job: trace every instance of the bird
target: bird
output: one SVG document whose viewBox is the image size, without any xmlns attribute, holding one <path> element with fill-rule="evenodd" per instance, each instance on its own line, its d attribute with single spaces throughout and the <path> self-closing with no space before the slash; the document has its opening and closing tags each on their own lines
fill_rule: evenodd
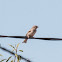
<svg viewBox="0 0 62 62">
<path fill-rule="evenodd" d="M 35 38 L 32 36 L 34 36 L 37 30 L 35 30 L 39 27 L 35 25 L 27 32 L 26 36 L 27 38 L 21 43 L 27 43 L 28 38 Z"/>
</svg>

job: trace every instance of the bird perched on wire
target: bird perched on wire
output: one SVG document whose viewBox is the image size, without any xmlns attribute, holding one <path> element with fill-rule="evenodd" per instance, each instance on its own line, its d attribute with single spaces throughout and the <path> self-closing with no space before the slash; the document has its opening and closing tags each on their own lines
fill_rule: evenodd
<svg viewBox="0 0 62 62">
<path fill-rule="evenodd" d="M 27 43 L 28 38 L 32 38 L 35 34 L 36 33 L 36 29 L 39 27 L 35 25 L 36 26 L 34 26 L 27 32 L 26 36 L 27 38 L 21 43 Z"/>
</svg>

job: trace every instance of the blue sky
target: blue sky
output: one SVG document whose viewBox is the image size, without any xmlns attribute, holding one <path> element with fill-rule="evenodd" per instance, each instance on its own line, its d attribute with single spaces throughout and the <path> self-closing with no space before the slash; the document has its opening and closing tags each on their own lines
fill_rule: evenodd
<svg viewBox="0 0 62 62">
<path fill-rule="evenodd" d="M 37 30 L 37 32 L 34 37 L 47 37 L 62 38 L 62 0 L 0 0 L 0 35 L 16 35 L 16 36 L 18 35 L 23 36 L 21 35 L 25 36 L 28 30 L 34 25 L 38 25 L 40 27 Z M 13 49 L 7 44 L 11 44 L 15 46 L 15 44 L 16 44 L 20 43 L 19 48 L 20 49 L 21 49 L 25 52 L 21 53 L 19 51 L 19 55 L 20 54 L 23 56 L 32 60 L 32 62 L 62 62 L 62 42 L 60 41 L 55 42 L 53 41 L 39 40 L 31 39 L 30 38 L 26 44 L 22 44 L 22 41 L 25 39 L 15 39 L 11 38 L 13 39 L 9 38 L 0 38 L 0 44 L 4 47 L 11 50 Z M 7 58 L 11 55 L 7 53 L 1 50 L 0 49 L 0 53 L 5 56 L 3 57 L 5 58 Z"/>
</svg>

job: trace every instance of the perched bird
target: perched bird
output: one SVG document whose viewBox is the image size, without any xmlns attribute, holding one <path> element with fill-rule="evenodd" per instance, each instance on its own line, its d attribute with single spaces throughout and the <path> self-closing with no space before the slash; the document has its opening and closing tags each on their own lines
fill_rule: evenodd
<svg viewBox="0 0 62 62">
<path fill-rule="evenodd" d="M 28 38 L 29 38 L 33 37 L 36 32 L 36 29 L 39 27 L 35 25 L 36 26 L 34 26 L 27 32 L 26 36 L 27 38 L 21 43 L 27 43 Z"/>
</svg>

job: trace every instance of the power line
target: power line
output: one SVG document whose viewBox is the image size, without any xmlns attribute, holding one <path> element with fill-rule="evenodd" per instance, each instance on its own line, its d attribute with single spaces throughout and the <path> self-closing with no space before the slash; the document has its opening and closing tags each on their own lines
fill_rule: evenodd
<svg viewBox="0 0 62 62">
<path fill-rule="evenodd" d="M 0 50 L 1 49 L 15 56 L 15 53 L 5 48 L 0 46 Z M 31 61 L 27 59 L 22 56 L 19 55 L 17 56 L 24 60 L 28 62 L 32 62 Z"/>
<path fill-rule="evenodd" d="M 28 37 L 24 36 L 10 36 L 0 35 L 1 39 L 2 37 L 5 38 L 3 37 L 14 38 L 19 38 L 22 39 L 20 38 L 24 39 Z M 62 38 L 32 38 L 34 37 L 28 39 L 35 39 L 46 40 L 62 40 Z"/>
</svg>

